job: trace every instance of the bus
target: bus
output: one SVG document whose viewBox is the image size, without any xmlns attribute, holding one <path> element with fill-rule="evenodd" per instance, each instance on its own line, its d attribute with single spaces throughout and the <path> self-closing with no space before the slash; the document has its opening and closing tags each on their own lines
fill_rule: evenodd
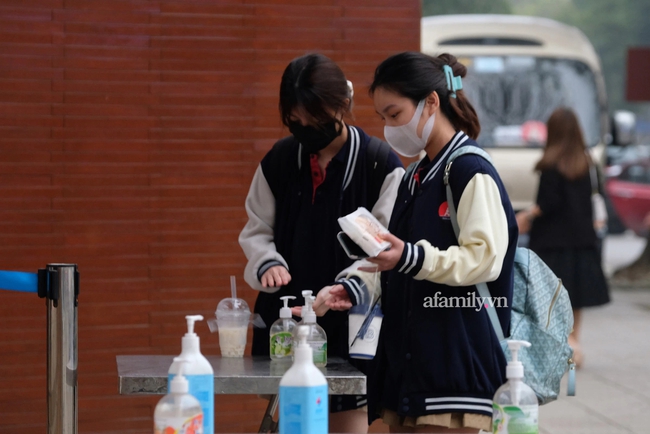
<svg viewBox="0 0 650 434">
<path fill-rule="evenodd" d="M 482 129 L 477 141 L 491 156 L 509 195 L 515 210 L 524 209 L 535 201 L 539 177 L 534 172 L 534 166 L 541 157 L 546 137 L 545 123 L 555 108 L 566 105 L 575 111 L 581 124 L 585 140 L 595 161 L 603 164 L 605 147 L 611 139 L 605 86 L 599 59 L 591 43 L 579 29 L 545 18 L 504 15 L 447 15 L 421 18 L 421 52 L 435 56 L 448 51 L 468 68 L 468 74 L 463 80 L 463 89 L 477 111 Z"/>
</svg>

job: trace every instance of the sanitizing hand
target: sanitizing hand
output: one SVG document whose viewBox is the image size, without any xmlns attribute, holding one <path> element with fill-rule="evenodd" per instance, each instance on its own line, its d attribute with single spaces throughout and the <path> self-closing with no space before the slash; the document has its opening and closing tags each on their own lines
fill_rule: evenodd
<svg viewBox="0 0 650 434">
<path fill-rule="evenodd" d="M 345 291 L 342 285 L 335 285 L 331 286 L 327 286 L 321 289 L 318 293 L 314 302 L 312 306 L 317 316 L 322 317 L 330 308 L 327 302 L 331 297 L 331 291 L 340 288 L 344 293 Z M 292 315 L 301 317 L 301 307 L 297 306 L 292 308 Z"/>
<path fill-rule="evenodd" d="M 331 309 L 337 311 L 341 311 L 348 310 L 352 308 L 352 303 L 346 290 L 342 285 L 336 285 L 330 292 L 330 298 L 326 302 L 327 306 Z"/>
</svg>

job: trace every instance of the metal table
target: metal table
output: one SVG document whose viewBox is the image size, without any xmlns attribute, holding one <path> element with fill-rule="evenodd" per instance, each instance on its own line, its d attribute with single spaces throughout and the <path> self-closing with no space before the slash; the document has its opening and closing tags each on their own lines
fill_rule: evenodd
<svg viewBox="0 0 650 434">
<path fill-rule="evenodd" d="M 277 422 L 273 420 L 278 404 L 278 391 L 281 378 L 290 366 L 292 362 L 277 362 L 265 357 L 223 358 L 219 356 L 206 356 L 214 371 L 214 385 L 215 395 L 232 394 L 247 394 L 272 395 L 258 433 L 277 432 Z M 119 393 L 124 395 L 167 394 L 167 373 L 174 356 L 153 355 L 149 356 L 143 355 L 127 356 L 116 356 L 119 380 Z M 366 393 L 366 376 L 341 358 L 329 358 L 326 368 L 320 368 L 327 380 L 330 394 L 345 395 L 362 395 Z"/>
</svg>

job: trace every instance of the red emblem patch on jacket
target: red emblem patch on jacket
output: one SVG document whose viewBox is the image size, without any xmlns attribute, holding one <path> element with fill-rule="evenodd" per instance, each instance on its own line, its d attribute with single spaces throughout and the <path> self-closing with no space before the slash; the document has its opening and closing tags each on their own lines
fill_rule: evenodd
<svg viewBox="0 0 650 434">
<path fill-rule="evenodd" d="M 442 219 L 446 220 L 450 220 L 450 216 L 449 211 L 448 204 L 447 200 L 440 205 L 439 210 L 439 215 Z"/>
</svg>

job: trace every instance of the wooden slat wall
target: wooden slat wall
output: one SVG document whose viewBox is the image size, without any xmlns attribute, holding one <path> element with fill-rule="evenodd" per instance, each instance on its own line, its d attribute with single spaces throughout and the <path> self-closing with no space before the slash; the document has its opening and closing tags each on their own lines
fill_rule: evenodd
<svg viewBox="0 0 650 434">
<path fill-rule="evenodd" d="M 32 271 L 54 262 L 78 263 L 81 275 L 79 318 L 79 420 L 81 433 L 151 433 L 153 408 L 159 397 L 130 397 L 117 395 L 116 354 L 178 354 L 186 314 L 199 313 L 211 317 L 218 301 L 229 293 L 229 275 L 238 275 L 240 292 L 253 305 L 255 292 L 244 286 L 242 275 L 245 260 L 236 239 L 245 222 L 244 200 L 256 164 L 277 138 L 283 135 L 277 109 L 278 86 L 283 69 L 291 59 L 308 51 L 320 51 L 337 61 L 356 86 L 355 123 L 379 136 L 382 128 L 366 93 L 375 66 L 392 52 L 419 49 L 420 2 L 384 0 L 0 0 L 0 269 Z M 46 328 L 44 302 L 33 295 L 0 291 L 0 433 L 44 433 L 46 422 Z M 266 403 L 256 397 L 217 397 L 216 432 L 255 432 Z M 198 326 L 204 353 L 217 354 L 218 342 L 203 323 Z"/>
</svg>

